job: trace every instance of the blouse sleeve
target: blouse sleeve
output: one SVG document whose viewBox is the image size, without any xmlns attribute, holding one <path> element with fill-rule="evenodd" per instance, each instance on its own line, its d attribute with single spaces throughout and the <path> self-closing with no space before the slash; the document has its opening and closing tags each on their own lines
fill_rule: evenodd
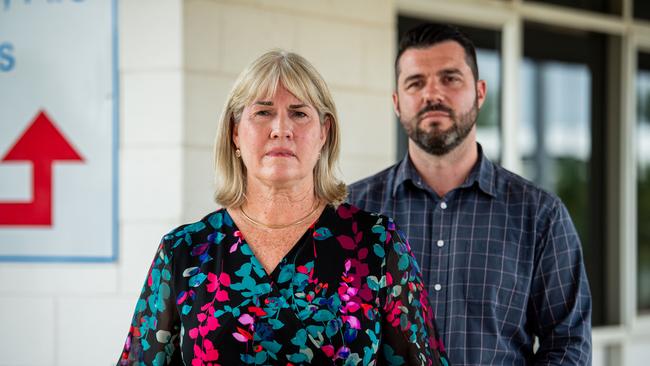
<svg viewBox="0 0 650 366">
<path fill-rule="evenodd" d="M 385 246 L 386 255 L 385 270 L 385 294 L 382 308 L 383 312 L 383 326 L 382 345 L 379 353 L 381 364 L 394 365 L 449 365 L 445 350 L 436 328 L 433 311 L 429 304 L 420 269 L 413 255 L 404 234 L 399 232 L 392 221 L 388 222 L 386 233 Z"/>
<path fill-rule="evenodd" d="M 179 319 L 174 300 L 171 295 L 172 291 L 171 282 L 172 278 L 172 258 L 165 248 L 165 241 L 162 241 L 152 263 L 138 301 L 128 334 L 118 365 L 152 365 L 159 366 L 171 364 L 172 358 L 178 350 Z"/>
</svg>

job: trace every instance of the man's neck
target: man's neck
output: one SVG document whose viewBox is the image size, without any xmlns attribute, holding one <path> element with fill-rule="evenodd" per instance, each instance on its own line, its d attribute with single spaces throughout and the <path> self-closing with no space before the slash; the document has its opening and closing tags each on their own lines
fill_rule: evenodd
<svg viewBox="0 0 650 366">
<path fill-rule="evenodd" d="M 430 188 L 436 192 L 441 198 L 450 191 L 461 185 L 465 180 L 478 160 L 478 151 L 475 138 L 470 134 L 461 144 L 447 154 L 440 156 L 433 155 L 423 150 L 409 139 L 409 155 L 414 167 Z"/>
</svg>

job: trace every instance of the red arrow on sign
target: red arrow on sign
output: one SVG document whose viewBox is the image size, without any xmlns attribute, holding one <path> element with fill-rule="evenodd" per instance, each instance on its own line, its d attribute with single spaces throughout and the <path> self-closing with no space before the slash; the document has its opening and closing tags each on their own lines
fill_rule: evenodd
<svg viewBox="0 0 650 366">
<path fill-rule="evenodd" d="M 55 161 L 63 160 L 76 161 L 83 161 L 83 159 L 60 132 L 45 112 L 41 110 L 7 154 L 2 158 L 2 162 L 11 161 L 27 161 L 32 163 L 33 172 L 32 193 L 32 202 L 0 202 L 0 226 L 23 226 L 27 225 L 52 226 L 52 166 Z"/>
</svg>

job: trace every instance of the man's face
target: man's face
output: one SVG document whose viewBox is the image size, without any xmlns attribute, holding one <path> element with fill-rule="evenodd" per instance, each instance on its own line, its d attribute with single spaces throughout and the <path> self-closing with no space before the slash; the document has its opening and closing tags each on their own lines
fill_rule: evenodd
<svg viewBox="0 0 650 366">
<path fill-rule="evenodd" d="M 441 156 L 447 154 L 464 141 L 474 127 L 478 114 L 478 110 L 485 100 L 486 86 L 483 80 L 475 81 L 471 69 L 467 63 L 464 48 L 454 41 L 447 41 L 422 49 L 409 49 L 402 54 L 399 63 L 399 73 L 396 91 L 393 95 L 394 108 L 410 139 L 423 150 L 431 154 Z"/>
</svg>

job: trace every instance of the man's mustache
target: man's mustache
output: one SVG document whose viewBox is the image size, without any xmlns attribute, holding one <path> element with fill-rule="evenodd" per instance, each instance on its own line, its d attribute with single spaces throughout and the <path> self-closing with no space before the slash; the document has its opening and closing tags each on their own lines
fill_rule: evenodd
<svg viewBox="0 0 650 366">
<path fill-rule="evenodd" d="M 446 112 L 453 120 L 454 114 L 453 110 L 449 107 L 441 103 L 437 103 L 435 104 L 428 104 L 422 109 L 418 112 L 417 117 L 420 118 L 426 113 L 430 112 L 439 111 Z"/>
</svg>

